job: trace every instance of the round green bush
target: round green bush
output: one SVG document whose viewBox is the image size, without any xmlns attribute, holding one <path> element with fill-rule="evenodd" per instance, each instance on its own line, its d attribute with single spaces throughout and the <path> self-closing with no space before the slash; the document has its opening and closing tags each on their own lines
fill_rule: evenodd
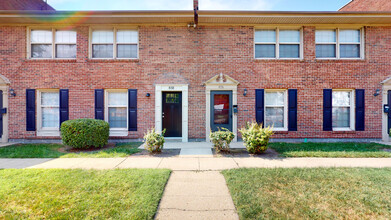
<svg viewBox="0 0 391 220">
<path fill-rule="evenodd" d="M 108 143 L 109 133 L 109 124 L 103 120 L 91 119 L 77 119 L 75 120 L 70 120 L 66 121 L 61 124 L 61 133 L 63 144 L 70 146 L 73 148 L 82 149 L 90 148 L 91 147 L 100 148 Z"/>
</svg>

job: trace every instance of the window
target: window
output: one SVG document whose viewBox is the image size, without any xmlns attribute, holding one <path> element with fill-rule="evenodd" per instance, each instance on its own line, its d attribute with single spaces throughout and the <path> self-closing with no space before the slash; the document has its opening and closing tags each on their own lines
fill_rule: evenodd
<svg viewBox="0 0 391 220">
<path fill-rule="evenodd" d="M 293 59 L 297 59 L 301 58 L 301 30 L 286 30 L 274 29 L 272 30 L 255 30 L 255 58 L 270 58 Z"/>
<path fill-rule="evenodd" d="M 92 53 L 91 58 L 106 58 L 111 59 L 115 58 L 124 59 L 130 59 L 138 57 L 138 30 L 132 30 L 118 29 L 114 28 L 109 30 L 92 30 Z"/>
<path fill-rule="evenodd" d="M 265 93 L 265 126 L 271 126 L 276 130 L 287 130 L 287 92 L 284 90 L 266 90 Z"/>
<path fill-rule="evenodd" d="M 353 99 L 354 101 L 353 92 L 351 91 L 334 91 L 333 89 L 332 94 L 332 124 L 333 130 L 353 130 L 354 128 L 354 116 Z"/>
<path fill-rule="evenodd" d="M 361 30 L 354 30 L 337 29 L 333 30 L 316 30 L 315 39 L 316 37 L 316 58 L 335 58 L 340 59 L 347 58 L 363 58 L 362 39 L 361 34 Z"/>
<path fill-rule="evenodd" d="M 110 129 L 110 133 L 115 136 L 126 136 L 128 133 L 128 94 L 127 90 L 106 90 L 106 98 L 107 96 L 106 105 L 106 110 L 105 108 L 106 115 L 105 120 L 109 123 Z"/>
<path fill-rule="evenodd" d="M 70 59 L 76 58 L 76 31 L 70 30 L 60 30 L 50 29 L 42 30 L 32 29 L 30 32 L 30 52 L 31 50 L 30 57 L 33 58 L 44 58 L 49 59 L 54 57 L 57 58 L 72 58 Z"/>
<path fill-rule="evenodd" d="M 42 90 L 38 92 L 37 103 L 37 110 L 38 132 L 37 136 L 58 136 L 59 134 L 60 117 L 59 116 L 59 90 Z"/>
</svg>

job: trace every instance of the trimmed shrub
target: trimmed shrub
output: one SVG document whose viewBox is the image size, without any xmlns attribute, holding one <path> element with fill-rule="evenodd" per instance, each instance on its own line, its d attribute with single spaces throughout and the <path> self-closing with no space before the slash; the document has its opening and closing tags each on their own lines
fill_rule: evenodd
<svg viewBox="0 0 391 220">
<path fill-rule="evenodd" d="M 166 130 L 165 129 L 160 133 L 162 134 L 157 133 L 154 128 L 153 128 L 144 135 L 144 145 L 145 149 L 152 153 L 161 152 L 162 149 L 165 142 L 164 135 Z"/>
<path fill-rule="evenodd" d="M 240 130 L 244 144 L 248 152 L 253 154 L 257 154 L 265 152 L 267 150 L 267 146 L 270 138 L 273 134 L 271 127 L 263 128 L 262 124 L 259 124 L 255 122 L 251 123 L 252 124 L 246 123 L 245 127 L 241 129 Z"/>
<path fill-rule="evenodd" d="M 82 119 L 70 120 L 66 121 L 61 124 L 61 133 L 63 144 L 71 146 L 72 148 L 83 149 L 89 148 L 91 147 L 100 148 L 108 143 L 109 133 L 109 125 L 106 121 L 94 119 L 90 119 L 84 118 L 86 119 Z"/>
<path fill-rule="evenodd" d="M 216 151 L 216 152 L 225 151 L 229 151 L 230 149 L 229 145 L 231 143 L 235 136 L 234 133 L 223 127 L 221 131 L 219 127 L 218 131 L 214 132 L 211 132 L 209 137 Z"/>
</svg>

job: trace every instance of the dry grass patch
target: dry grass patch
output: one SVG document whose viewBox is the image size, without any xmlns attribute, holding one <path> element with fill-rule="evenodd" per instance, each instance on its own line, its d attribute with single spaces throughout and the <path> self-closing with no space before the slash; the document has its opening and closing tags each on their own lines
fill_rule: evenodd
<svg viewBox="0 0 391 220">
<path fill-rule="evenodd" d="M 391 219 L 391 169 L 347 168 L 327 168 L 305 169 L 280 169 L 239 169 L 223 171 L 226 180 L 235 204 L 241 219 L 328 219 Z"/>
</svg>

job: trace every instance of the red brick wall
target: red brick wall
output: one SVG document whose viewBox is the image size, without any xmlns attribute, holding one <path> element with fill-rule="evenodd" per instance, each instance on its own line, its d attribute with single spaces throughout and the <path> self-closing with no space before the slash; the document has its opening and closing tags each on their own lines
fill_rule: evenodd
<svg viewBox="0 0 391 220">
<path fill-rule="evenodd" d="M 88 27 L 78 27 L 78 41 L 77 59 L 67 61 L 45 60 L 26 60 L 26 27 L 0 27 L 0 72 L 11 81 L 11 88 L 15 89 L 17 96 L 9 98 L 9 135 L 10 139 L 27 138 L 35 138 L 35 132 L 26 132 L 25 116 L 25 89 L 54 88 L 69 89 L 70 119 L 94 117 L 94 89 L 123 88 L 138 89 L 138 132 L 129 132 L 129 138 L 141 138 L 146 129 L 154 127 L 155 84 L 168 77 L 178 77 L 178 83 L 189 82 L 189 138 L 205 138 L 205 88 L 202 83 L 221 72 L 239 81 L 238 92 L 238 128 L 242 127 L 244 123 L 255 119 L 255 89 L 261 88 L 268 89 L 285 88 L 298 89 L 298 131 L 279 133 L 274 137 L 283 138 L 381 138 L 382 104 L 381 96 L 373 97 L 374 90 L 381 89 L 380 82 L 391 75 L 391 27 L 369 27 L 365 29 L 366 60 L 336 61 L 315 60 L 315 27 L 304 27 L 304 59 L 299 61 L 255 60 L 253 52 L 253 41 L 254 31 L 253 27 L 208 27 L 200 27 L 196 29 L 184 27 L 164 27 L 144 26 L 139 28 L 139 61 L 88 60 Z M 322 94 L 325 88 L 366 89 L 366 130 L 355 132 L 322 132 L 323 112 Z M 248 96 L 242 96 L 244 88 L 248 88 Z M 145 93 L 151 93 L 151 97 L 146 97 Z"/>
<path fill-rule="evenodd" d="M 352 1 L 340 9 L 339 11 L 347 11 L 345 12 L 352 11 L 391 11 L 391 1 L 389 0 L 354 0 Z"/>
</svg>

